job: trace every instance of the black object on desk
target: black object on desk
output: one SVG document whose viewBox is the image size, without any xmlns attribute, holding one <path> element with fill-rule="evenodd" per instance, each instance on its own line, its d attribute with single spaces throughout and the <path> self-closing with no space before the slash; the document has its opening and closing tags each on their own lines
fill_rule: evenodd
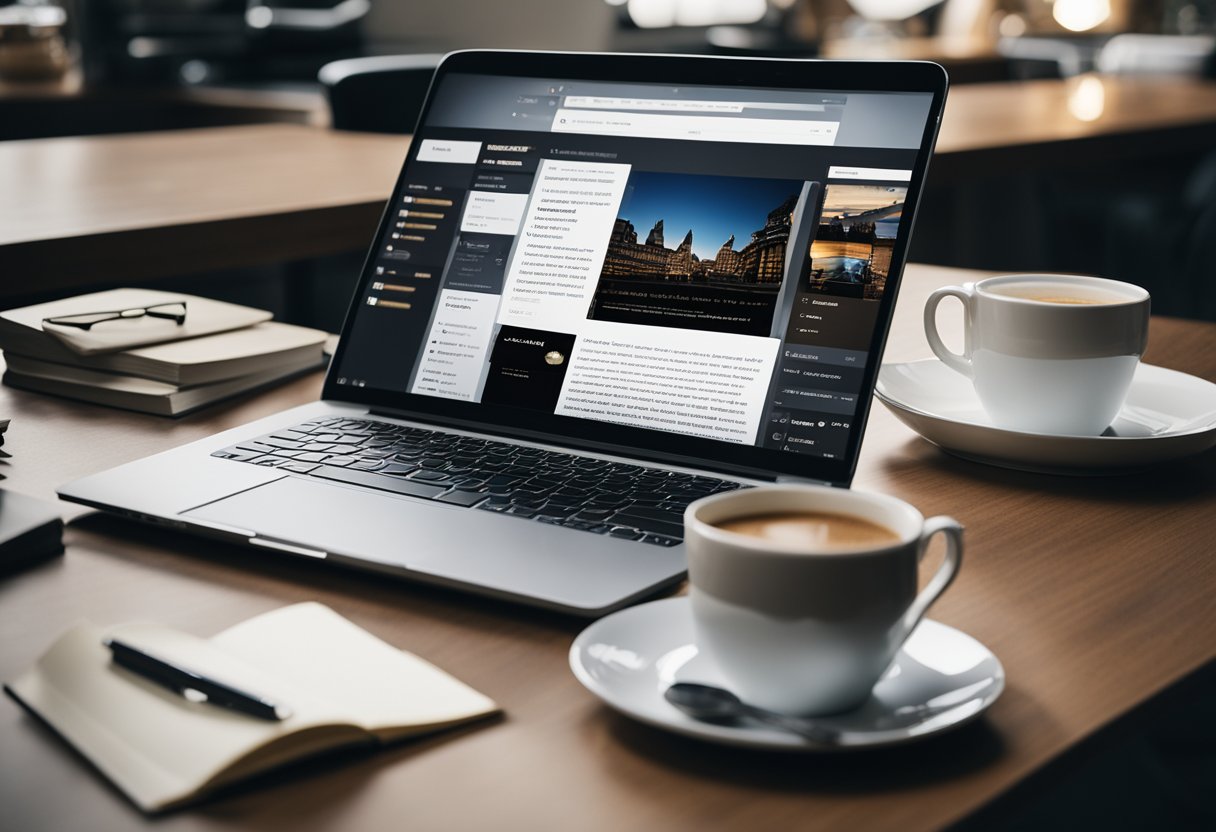
<svg viewBox="0 0 1216 832">
<path fill-rule="evenodd" d="M 154 656 L 116 639 L 108 638 L 102 642 L 112 653 L 113 661 L 120 666 L 189 700 L 203 702 L 267 720 L 280 721 L 291 717 L 291 710 L 260 695 L 238 689 L 197 672 Z"/>
<path fill-rule="evenodd" d="M 39 561 L 63 553 L 63 522 L 57 507 L 52 503 L 10 491 L 0 489 L 0 576 L 10 574 Z"/>
</svg>

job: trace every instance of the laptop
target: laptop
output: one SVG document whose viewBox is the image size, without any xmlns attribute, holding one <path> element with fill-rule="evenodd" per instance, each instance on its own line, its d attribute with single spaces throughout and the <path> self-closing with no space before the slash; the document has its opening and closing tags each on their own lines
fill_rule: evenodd
<svg viewBox="0 0 1216 832">
<path fill-rule="evenodd" d="M 144 521 L 290 554 L 591 617 L 675 587 L 685 575 L 682 514 L 688 502 L 716 492 L 776 481 L 850 486 L 920 195 L 945 99 L 946 75 L 937 64 L 470 51 L 448 55 L 438 67 L 412 143 L 365 262 L 319 401 L 70 483 L 58 491 L 62 498 Z"/>
</svg>

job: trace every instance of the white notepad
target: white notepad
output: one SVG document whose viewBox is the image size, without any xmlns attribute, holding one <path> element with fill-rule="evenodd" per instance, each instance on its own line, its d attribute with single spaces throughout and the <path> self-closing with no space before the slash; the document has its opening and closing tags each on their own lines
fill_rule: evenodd
<svg viewBox="0 0 1216 832">
<path fill-rule="evenodd" d="M 495 702 L 418 657 L 390 646 L 318 603 L 301 603 L 258 616 L 206 640 L 154 624 L 137 623 L 105 628 L 82 624 L 62 636 L 27 674 L 5 688 L 11 696 L 48 723 L 104 773 L 142 809 L 151 813 L 179 806 L 224 785 L 297 759 L 345 745 L 382 743 L 484 717 L 499 711 Z M 192 702 L 114 664 L 102 640 L 111 636 L 165 659 L 288 705 L 293 715 L 280 722 L 263 720 L 205 703 Z"/>
</svg>

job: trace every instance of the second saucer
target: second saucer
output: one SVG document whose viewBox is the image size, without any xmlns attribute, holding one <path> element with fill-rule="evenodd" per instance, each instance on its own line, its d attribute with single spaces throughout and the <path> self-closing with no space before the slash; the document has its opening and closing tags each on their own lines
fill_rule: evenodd
<svg viewBox="0 0 1216 832">
<path fill-rule="evenodd" d="M 859 709 L 817 720 L 842 734 L 838 745 L 818 745 L 799 736 L 752 722 L 717 724 L 694 720 L 664 700 L 663 691 L 677 680 L 722 686 L 726 684 L 712 657 L 699 651 L 694 639 L 688 598 L 676 597 L 628 608 L 591 624 L 576 639 L 569 652 L 570 667 L 581 683 L 609 706 L 630 717 L 665 730 L 728 745 L 775 750 L 815 753 L 895 745 L 914 741 L 959 727 L 975 719 L 997 699 L 1006 684 L 1002 663 L 982 644 L 956 629 L 931 620 L 923 620 L 899 652 L 895 661 L 873 690 L 869 699 Z"/>
</svg>

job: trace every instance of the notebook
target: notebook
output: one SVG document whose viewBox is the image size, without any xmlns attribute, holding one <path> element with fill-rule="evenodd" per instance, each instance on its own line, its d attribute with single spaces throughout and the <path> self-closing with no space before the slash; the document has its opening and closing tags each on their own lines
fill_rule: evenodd
<svg viewBox="0 0 1216 832">
<path fill-rule="evenodd" d="M 302 603 L 265 613 L 204 640 L 157 624 L 135 623 L 106 628 L 82 623 L 60 637 L 29 672 L 5 687 L 6 692 L 60 734 L 145 812 L 158 812 L 186 804 L 226 785 L 295 760 L 345 746 L 386 743 L 489 716 L 499 711 L 495 702 L 422 659 L 388 645 L 321 604 Z M 262 720 L 205 703 L 192 702 L 113 664 L 102 638 L 113 637 L 207 675 L 270 696 L 290 706 L 293 715 L 281 722 Z"/>
<path fill-rule="evenodd" d="M 723 490 L 778 481 L 850 486 L 944 100 L 947 79 L 941 67 L 925 62 L 850 62 L 462 50 L 442 60 L 356 287 L 320 400 L 63 486 L 61 497 L 149 522 L 250 545 L 276 556 L 297 556 L 584 615 L 598 615 L 676 586 L 684 576 L 683 512 L 693 499 Z"/>
</svg>

